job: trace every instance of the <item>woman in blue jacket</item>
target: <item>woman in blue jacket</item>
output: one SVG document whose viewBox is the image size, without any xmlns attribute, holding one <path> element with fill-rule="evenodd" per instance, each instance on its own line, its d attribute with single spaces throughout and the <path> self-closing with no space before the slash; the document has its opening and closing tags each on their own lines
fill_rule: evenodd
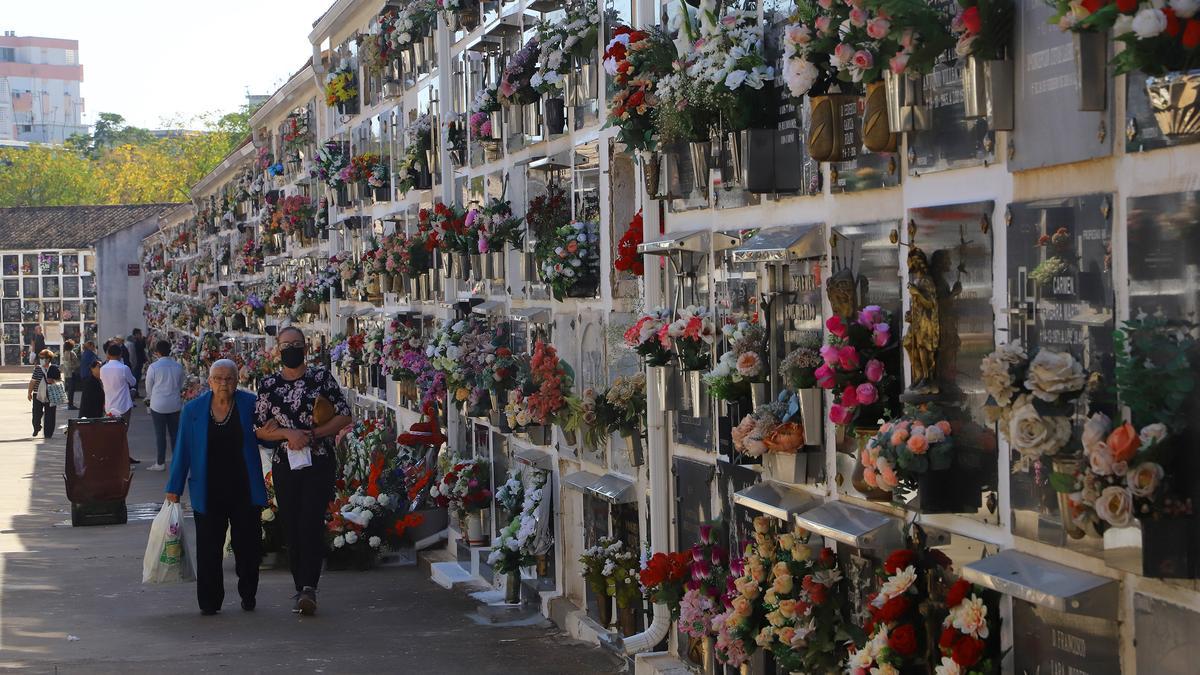
<svg viewBox="0 0 1200 675">
<path fill-rule="evenodd" d="M 230 528 L 242 610 L 254 611 L 261 558 L 261 511 L 268 504 L 257 440 L 253 427 L 255 395 L 237 390 L 238 366 L 233 360 L 221 359 L 212 364 L 209 373 L 210 390 L 183 407 L 166 496 L 167 500 L 177 502 L 187 480 L 189 486 L 196 528 L 196 567 L 198 604 L 203 615 L 214 615 L 220 610 L 224 597 L 222 561 L 226 530 Z"/>
</svg>

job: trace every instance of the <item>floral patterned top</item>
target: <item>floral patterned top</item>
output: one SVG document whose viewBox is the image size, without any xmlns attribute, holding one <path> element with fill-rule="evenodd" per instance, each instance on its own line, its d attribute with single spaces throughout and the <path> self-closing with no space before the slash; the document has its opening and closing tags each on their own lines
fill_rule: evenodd
<svg viewBox="0 0 1200 675">
<path fill-rule="evenodd" d="M 259 387 L 255 411 L 255 427 L 262 427 L 274 418 L 284 428 L 313 429 L 313 411 L 318 396 L 323 395 L 333 406 L 338 415 L 351 416 L 351 411 L 338 383 L 330 372 L 324 369 L 309 368 L 302 378 L 291 381 L 287 380 L 278 372 L 263 379 Z M 334 438 L 327 437 L 319 440 L 313 451 L 314 456 L 332 454 Z M 285 456 L 279 449 L 285 445 L 281 442 L 261 442 L 266 446 L 275 448 L 274 461 L 281 462 Z"/>
</svg>

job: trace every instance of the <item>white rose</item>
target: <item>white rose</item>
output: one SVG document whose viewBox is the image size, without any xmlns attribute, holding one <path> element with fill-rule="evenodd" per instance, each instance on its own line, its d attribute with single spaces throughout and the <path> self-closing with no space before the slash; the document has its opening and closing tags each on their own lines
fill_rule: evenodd
<svg viewBox="0 0 1200 675">
<path fill-rule="evenodd" d="M 1068 353 L 1042 349 L 1030 363 L 1025 385 L 1034 395 L 1043 400 L 1052 402 L 1057 400 L 1061 395 L 1081 391 L 1086 383 L 1086 374 L 1081 365 Z"/>
<path fill-rule="evenodd" d="M 962 675 L 961 667 L 949 656 L 944 656 L 935 669 L 935 675 Z"/>
<path fill-rule="evenodd" d="M 1140 431 L 1139 436 L 1141 447 L 1143 449 L 1163 441 L 1167 435 L 1167 428 L 1162 423 L 1155 423 L 1146 426 Z"/>
<path fill-rule="evenodd" d="M 379 548 L 382 542 L 380 537 L 376 536 L 369 537 L 368 543 L 371 548 Z"/>
<path fill-rule="evenodd" d="M 350 531 L 345 534 L 345 542 L 351 545 L 355 544 L 358 540 L 358 536 L 356 532 Z"/>
<path fill-rule="evenodd" d="M 379 505 L 386 507 L 390 502 L 390 496 L 387 494 L 381 494 L 378 499 Z"/>
<path fill-rule="evenodd" d="M 340 535 L 334 538 L 332 543 L 334 548 L 342 548 L 345 544 L 345 538 Z"/>
<path fill-rule="evenodd" d="M 1131 472 L 1126 475 L 1126 482 L 1133 495 L 1140 497 L 1149 497 L 1153 495 L 1164 475 L 1164 471 L 1161 465 L 1153 462 L 1142 462 Z"/>
<path fill-rule="evenodd" d="M 1133 32 L 1133 17 L 1129 15 L 1121 14 L 1116 19 L 1113 26 L 1113 35 L 1118 38 Z"/>
<path fill-rule="evenodd" d="M 1099 498 L 1095 501 L 1095 509 L 1098 516 L 1106 522 L 1115 527 L 1125 527 L 1130 523 L 1132 511 L 1132 499 L 1128 489 L 1118 486 L 1110 486 L 1101 491 Z"/>
<path fill-rule="evenodd" d="M 1071 426 L 1069 418 L 1058 416 L 1044 417 L 1035 409 L 1029 396 L 1024 394 L 1015 401 L 1009 423 L 1009 441 L 1021 454 L 1029 456 L 1052 455 L 1069 440 L 1071 433 Z"/>
<path fill-rule="evenodd" d="M 1200 8 L 1200 0 L 1170 0 L 1169 5 L 1174 11 L 1177 17 L 1184 18 L 1192 18 Z"/>
<path fill-rule="evenodd" d="M 261 518 L 262 522 L 270 522 L 274 520 L 276 516 L 274 510 L 268 508 L 264 508 L 261 514 Z"/>
<path fill-rule="evenodd" d="M 1085 423 L 1081 438 L 1082 445 L 1085 449 L 1093 446 L 1094 444 L 1104 442 L 1108 435 L 1111 429 L 1111 420 L 1108 416 L 1101 412 L 1097 412 L 1090 416 Z"/>
<path fill-rule="evenodd" d="M 1101 441 L 1089 445 L 1085 445 L 1085 450 L 1092 473 L 1102 476 L 1112 475 L 1113 471 L 1113 456 L 1110 448 L 1105 442 Z"/>
<path fill-rule="evenodd" d="M 790 94 L 794 97 L 799 97 L 809 92 L 819 75 L 819 71 L 815 65 L 806 59 L 791 58 L 786 60 L 784 67 L 783 78 L 788 87 Z"/>
<path fill-rule="evenodd" d="M 1026 362 L 1027 357 L 1018 342 L 1006 345 L 1002 345 L 982 360 L 981 365 L 981 372 L 986 391 L 995 399 L 998 405 L 1005 406 L 1009 404 L 1017 390 L 1010 370 Z"/>
<path fill-rule="evenodd" d="M 1137 12 L 1133 19 L 1132 27 L 1138 38 L 1143 39 L 1147 39 L 1155 37 L 1162 33 L 1167 27 L 1167 19 L 1164 13 L 1159 9 L 1146 8 Z"/>
</svg>

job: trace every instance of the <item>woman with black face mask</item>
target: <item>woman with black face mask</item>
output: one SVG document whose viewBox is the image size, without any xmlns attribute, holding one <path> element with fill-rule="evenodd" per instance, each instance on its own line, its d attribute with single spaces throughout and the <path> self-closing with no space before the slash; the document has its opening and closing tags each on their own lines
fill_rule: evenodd
<svg viewBox="0 0 1200 675">
<path fill-rule="evenodd" d="M 259 386 L 255 412 L 256 435 L 263 445 L 274 449 L 272 472 L 280 515 L 284 526 L 295 589 L 293 612 L 310 615 L 316 612 L 316 592 L 325 553 L 324 531 L 326 507 L 333 498 L 335 478 L 334 436 L 352 421 L 350 409 L 336 380 L 326 369 L 306 367 L 306 336 L 294 326 L 279 329 L 276 346 L 282 366 L 281 372 L 265 378 Z"/>
</svg>

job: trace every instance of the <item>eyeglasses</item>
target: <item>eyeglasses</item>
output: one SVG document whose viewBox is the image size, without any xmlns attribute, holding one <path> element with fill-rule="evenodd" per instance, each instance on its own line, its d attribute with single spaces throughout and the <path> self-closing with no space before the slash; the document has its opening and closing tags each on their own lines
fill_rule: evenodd
<svg viewBox="0 0 1200 675">
<path fill-rule="evenodd" d="M 233 377 L 224 377 L 210 376 L 208 380 L 212 381 L 224 383 L 236 383 L 239 378 Z"/>
<path fill-rule="evenodd" d="M 307 344 L 303 341 L 293 341 L 291 342 L 284 342 L 278 343 L 280 348 L 280 349 L 297 348 L 304 348 Z"/>
</svg>

